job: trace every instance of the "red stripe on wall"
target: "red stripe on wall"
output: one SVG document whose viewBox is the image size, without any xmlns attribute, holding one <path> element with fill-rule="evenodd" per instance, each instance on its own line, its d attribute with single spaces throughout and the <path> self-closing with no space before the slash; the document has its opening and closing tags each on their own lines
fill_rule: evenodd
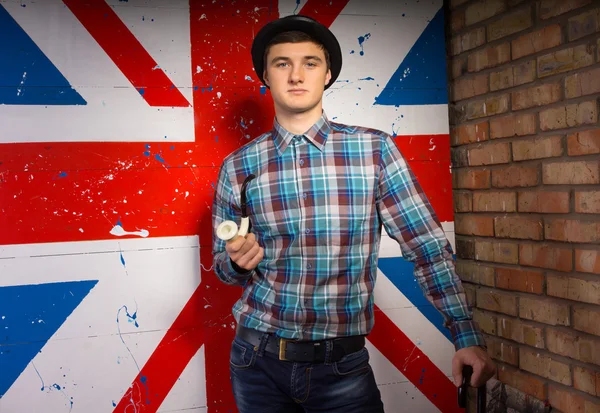
<svg viewBox="0 0 600 413">
<path fill-rule="evenodd" d="M 147 102 L 151 106 L 190 107 L 189 102 L 173 84 L 166 74 L 161 70 L 154 70 L 158 65 L 142 45 L 104 0 L 62 0 L 88 31 Z"/>
<path fill-rule="evenodd" d="M 375 307 L 375 325 L 368 339 L 398 370 L 440 410 L 445 413 L 465 412 L 458 407 L 457 394 L 457 388 L 450 380 L 396 325 L 383 311 Z"/>
</svg>

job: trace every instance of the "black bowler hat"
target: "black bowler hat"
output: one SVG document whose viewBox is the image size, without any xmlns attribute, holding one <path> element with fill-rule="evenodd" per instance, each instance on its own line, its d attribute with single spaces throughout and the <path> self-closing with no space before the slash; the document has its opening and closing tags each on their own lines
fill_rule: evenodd
<svg viewBox="0 0 600 413">
<path fill-rule="evenodd" d="M 328 28 L 317 21 L 309 17 L 300 15 L 290 15 L 270 22 L 263 27 L 257 34 L 254 39 L 251 50 L 253 65 L 256 73 L 261 82 L 265 83 L 263 78 L 264 66 L 264 53 L 269 42 L 277 35 L 283 32 L 292 31 L 300 31 L 307 34 L 322 44 L 329 53 L 330 60 L 331 80 L 325 87 L 326 91 L 336 80 L 340 73 L 342 65 L 342 55 L 340 46 L 335 36 Z"/>
</svg>

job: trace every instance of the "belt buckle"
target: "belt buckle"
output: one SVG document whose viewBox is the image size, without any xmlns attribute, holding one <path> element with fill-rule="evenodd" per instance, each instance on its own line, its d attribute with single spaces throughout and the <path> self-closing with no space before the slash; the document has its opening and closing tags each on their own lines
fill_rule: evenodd
<svg viewBox="0 0 600 413">
<path fill-rule="evenodd" d="M 284 338 L 279 338 L 279 360 L 286 361 L 287 361 L 286 357 L 286 349 L 288 340 Z"/>
</svg>

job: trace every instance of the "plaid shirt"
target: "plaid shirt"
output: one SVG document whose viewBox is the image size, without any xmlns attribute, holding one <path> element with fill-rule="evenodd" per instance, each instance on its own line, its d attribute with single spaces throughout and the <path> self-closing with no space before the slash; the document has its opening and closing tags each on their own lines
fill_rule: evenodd
<svg viewBox="0 0 600 413">
<path fill-rule="evenodd" d="M 264 258 L 255 270 L 245 272 L 232 264 L 225 249 L 225 243 L 213 235 L 214 272 L 224 283 L 244 286 L 243 294 L 233 307 L 233 316 L 241 325 L 292 339 L 313 340 L 352 335 L 367 335 L 374 325 L 374 288 L 382 227 L 399 243 L 403 257 L 415 263 L 415 275 L 425 295 L 443 315 L 454 339 L 455 348 L 485 344 L 467 306 L 464 291 L 456 273 L 449 244 L 440 224 L 417 181 L 390 136 L 380 131 L 330 122 L 324 114 L 305 135 L 298 136 L 286 131 L 275 119 L 274 128 L 228 156 L 221 166 L 213 204 L 213 232 L 224 219 L 240 223 L 240 187 L 249 173 L 257 176 L 247 187 L 247 206 L 252 231 L 265 251 Z"/>
</svg>

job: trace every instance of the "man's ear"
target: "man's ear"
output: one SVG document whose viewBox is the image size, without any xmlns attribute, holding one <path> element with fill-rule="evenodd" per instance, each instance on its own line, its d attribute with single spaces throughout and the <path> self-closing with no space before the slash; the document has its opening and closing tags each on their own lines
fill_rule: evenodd
<svg viewBox="0 0 600 413">
<path fill-rule="evenodd" d="M 326 75 L 325 86 L 330 82 L 332 75 L 331 76 L 331 71 L 329 68 Z"/>
<path fill-rule="evenodd" d="M 265 83 L 267 87 L 270 87 L 268 76 L 268 73 L 266 69 L 263 72 L 263 78 Z"/>
</svg>

